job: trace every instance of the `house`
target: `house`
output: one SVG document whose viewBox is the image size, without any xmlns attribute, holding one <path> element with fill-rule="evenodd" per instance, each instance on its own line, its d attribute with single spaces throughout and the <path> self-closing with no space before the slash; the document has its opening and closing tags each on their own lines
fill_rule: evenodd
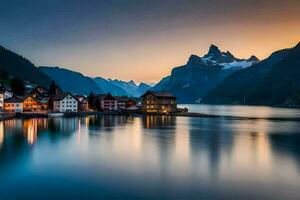
<svg viewBox="0 0 300 200">
<path fill-rule="evenodd" d="M 77 112 L 78 110 L 78 101 L 72 94 L 68 93 L 61 93 L 55 96 L 54 95 L 53 102 L 53 111 L 58 112 Z"/>
<path fill-rule="evenodd" d="M 30 96 L 35 98 L 38 102 L 38 109 L 41 110 L 48 110 L 49 106 L 48 105 L 50 98 L 48 91 L 48 90 L 43 87 L 39 86 L 37 86 L 32 90 L 31 90 L 29 94 Z"/>
<path fill-rule="evenodd" d="M 82 95 L 77 95 L 75 96 L 79 103 L 78 106 L 78 111 L 88 111 L 89 109 L 88 98 Z"/>
<path fill-rule="evenodd" d="M 142 111 L 147 112 L 157 112 L 162 113 L 177 112 L 177 110 L 176 97 L 173 95 L 169 93 L 165 92 L 157 92 L 149 91 L 142 95 Z"/>
<path fill-rule="evenodd" d="M 5 95 L 5 91 L 0 88 L 0 110 L 4 110 L 4 103 Z"/>
<path fill-rule="evenodd" d="M 40 98 L 49 97 L 49 95 L 48 90 L 41 86 L 36 86 L 36 87 L 31 90 L 30 89 L 29 95 L 30 95 L 36 98 Z"/>
<path fill-rule="evenodd" d="M 13 96 L 13 93 L 10 88 L 4 85 L 2 85 L 1 84 L 0 89 L 4 94 L 4 99 L 5 99 L 9 98 Z"/>
<path fill-rule="evenodd" d="M 22 99 L 17 98 L 19 97 L 13 96 L 12 97 L 5 99 L 4 104 L 4 110 L 8 112 L 23 112 L 23 103 Z"/>
<path fill-rule="evenodd" d="M 35 97 L 28 95 L 23 97 L 18 97 L 22 100 L 23 106 L 23 111 L 26 112 L 30 112 L 37 111 L 41 109 L 40 104 L 40 103 Z"/>
<path fill-rule="evenodd" d="M 49 98 L 39 98 L 37 99 L 38 101 L 38 109 L 41 110 L 48 110 L 49 106 L 48 103 L 49 105 Z"/>
<path fill-rule="evenodd" d="M 101 110 L 106 111 L 117 111 L 118 107 L 117 106 L 117 101 L 115 97 L 114 97 L 109 93 L 107 94 L 97 95 L 96 98 L 96 102 L 99 102 L 100 104 L 100 106 Z"/>
<path fill-rule="evenodd" d="M 116 96 L 115 98 L 117 101 L 117 109 L 120 110 L 124 110 L 128 108 L 129 107 L 136 105 L 136 101 L 127 97 L 128 96 Z"/>
</svg>

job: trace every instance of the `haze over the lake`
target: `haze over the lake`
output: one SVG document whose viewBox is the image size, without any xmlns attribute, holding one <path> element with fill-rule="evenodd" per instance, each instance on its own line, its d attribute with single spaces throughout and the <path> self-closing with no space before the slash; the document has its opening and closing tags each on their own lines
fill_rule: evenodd
<svg viewBox="0 0 300 200">
<path fill-rule="evenodd" d="M 173 67 L 185 64 L 190 54 L 204 55 L 211 43 L 218 45 L 223 50 L 228 50 L 238 57 L 247 58 L 253 54 L 262 59 L 274 51 L 280 49 L 293 46 L 300 41 L 300 1 L 296 0 L 205 0 L 133 0 L 129 1 L 117 0 L 106 1 L 102 0 L 42 0 L 1 0 L 0 11 L 0 44 L 8 48 L 20 53 L 37 65 L 60 66 L 75 70 L 90 76 L 101 76 L 107 78 L 152 82 L 156 82 L 168 74 Z"/>
</svg>

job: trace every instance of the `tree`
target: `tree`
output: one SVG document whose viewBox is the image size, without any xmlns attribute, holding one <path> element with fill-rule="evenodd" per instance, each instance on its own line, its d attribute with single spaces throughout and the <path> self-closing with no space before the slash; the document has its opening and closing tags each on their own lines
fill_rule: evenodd
<svg viewBox="0 0 300 200">
<path fill-rule="evenodd" d="M 51 96 L 48 101 L 48 108 L 49 110 L 53 110 L 53 99 Z"/>
<path fill-rule="evenodd" d="M 16 95 L 22 96 L 25 95 L 25 85 L 23 80 L 19 78 L 12 78 L 10 84 L 11 84 L 11 88 L 12 92 Z"/>
<path fill-rule="evenodd" d="M 94 109 L 95 107 L 94 103 L 95 105 L 95 96 L 93 92 L 90 92 L 89 96 L 88 97 L 88 104 L 90 109 Z"/>
<path fill-rule="evenodd" d="M 56 85 L 55 81 L 52 81 L 50 86 L 49 89 L 49 95 L 51 96 L 56 95 L 57 91 L 58 88 L 60 88 Z"/>
<path fill-rule="evenodd" d="M 97 98 L 94 102 L 94 109 L 96 109 L 98 111 L 102 111 L 101 105 L 101 101 L 98 99 Z"/>
<path fill-rule="evenodd" d="M 0 79 L 5 80 L 9 80 L 9 75 L 5 69 L 4 69 L 0 71 Z"/>
</svg>

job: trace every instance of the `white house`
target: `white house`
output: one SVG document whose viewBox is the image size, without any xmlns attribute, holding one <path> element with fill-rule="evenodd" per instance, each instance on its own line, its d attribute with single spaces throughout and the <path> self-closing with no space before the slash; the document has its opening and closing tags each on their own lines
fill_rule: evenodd
<svg viewBox="0 0 300 200">
<path fill-rule="evenodd" d="M 58 94 L 55 98 L 54 96 L 53 103 L 53 111 L 58 112 L 77 112 L 78 110 L 78 101 L 74 96 L 69 93 L 60 93 L 62 94 Z"/>
<path fill-rule="evenodd" d="M 14 96 L 12 97 L 11 97 L 7 99 L 5 99 L 4 108 L 5 111 L 10 112 L 23 112 L 23 104 L 22 100 Z"/>
</svg>

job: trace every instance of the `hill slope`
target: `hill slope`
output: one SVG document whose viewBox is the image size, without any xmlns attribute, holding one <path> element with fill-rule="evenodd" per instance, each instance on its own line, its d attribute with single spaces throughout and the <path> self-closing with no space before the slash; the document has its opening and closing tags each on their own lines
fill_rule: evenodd
<svg viewBox="0 0 300 200">
<path fill-rule="evenodd" d="M 300 92 L 300 83 L 299 79 L 300 75 L 300 43 L 297 46 L 291 49 L 286 49 L 275 52 L 271 56 L 257 64 L 243 70 L 238 71 L 227 78 L 214 89 L 209 92 L 207 96 L 203 99 L 202 103 L 232 104 L 260 104 L 267 105 L 298 104 Z"/>
<path fill-rule="evenodd" d="M 132 80 L 128 82 L 120 80 L 115 79 L 115 80 L 108 79 L 109 82 L 114 85 L 118 87 L 123 89 L 123 90 L 127 92 L 128 95 L 127 96 L 139 97 L 151 88 L 152 87 L 144 83 L 141 83 L 138 85 L 133 81 Z"/>
<path fill-rule="evenodd" d="M 201 100 L 202 97 L 206 95 L 208 91 L 212 89 L 219 83 L 231 74 L 237 71 L 248 67 L 258 62 L 258 59 L 254 56 L 248 59 L 240 59 L 235 57 L 229 52 L 221 52 L 216 46 L 212 45 L 211 46 L 208 53 L 202 57 L 195 55 L 191 55 L 186 65 L 174 68 L 173 69 L 170 76 L 164 78 L 156 85 L 152 89 L 156 91 L 160 91 L 164 90 L 172 93 L 178 97 L 178 102 L 183 103 L 194 103 Z"/>
<path fill-rule="evenodd" d="M 51 80 L 46 74 L 41 71 L 36 67 L 30 61 L 23 57 L 11 51 L 4 48 L 4 47 L 0 46 L 0 71 L 5 71 L 11 76 L 22 78 L 22 79 L 30 81 L 31 83 L 35 83 L 42 86 L 47 87 L 51 84 Z"/>
<path fill-rule="evenodd" d="M 84 94 L 88 95 L 91 91 L 98 94 L 103 93 L 103 90 L 96 84 L 92 78 L 88 77 L 85 76 L 80 73 L 65 69 L 57 67 L 48 67 L 42 66 L 38 68 L 50 77 L 56 82 L 56 84 L 60 86 L 62 90 L 78 94 Z"/>
<path fill-rule="evenodd" d="M 111 93 L 112 95 L 119 96 L 128 96 L 128 93 L 124 90 L 122 88 L 110 83 L 111 82 L 101 77 L 97 77 L 93 79 L 97 84 L 103 91 L 105 93 Z"/>
</svg>

